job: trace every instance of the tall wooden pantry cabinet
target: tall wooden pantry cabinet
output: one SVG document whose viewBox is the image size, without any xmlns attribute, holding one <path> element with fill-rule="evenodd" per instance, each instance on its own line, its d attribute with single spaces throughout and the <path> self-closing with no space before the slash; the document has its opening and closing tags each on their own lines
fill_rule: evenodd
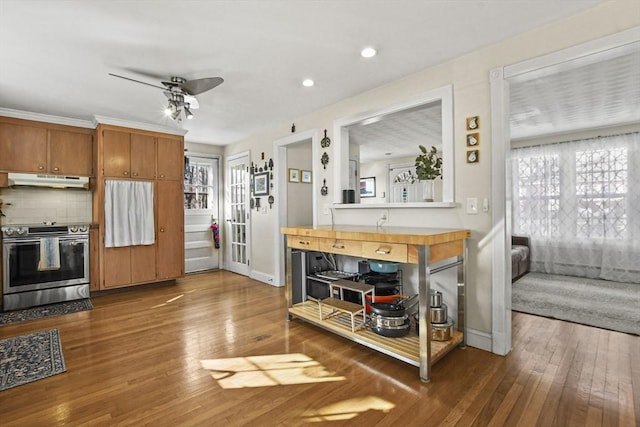
<svg viewBox="0 0 640 427">
<path fill-rule="evenodd" d="M 94 221 L 100 225 L 99 238 L 99 289 L 103 290 L 175 279 L 184 276 L 184 214 L 183 201 L 184 141 L 182 136 L 133 129 L 104 124 L 99 124 L 96 130 L 97 139 L 96 184 L 93 201 L 93 209 Z M 105 248 L 105 182 L 110 179 L 147 181 L 153 183 L 154 193 L 154 214 L 155 242 L 151 245 L 142 245 Z"/>
</svg>

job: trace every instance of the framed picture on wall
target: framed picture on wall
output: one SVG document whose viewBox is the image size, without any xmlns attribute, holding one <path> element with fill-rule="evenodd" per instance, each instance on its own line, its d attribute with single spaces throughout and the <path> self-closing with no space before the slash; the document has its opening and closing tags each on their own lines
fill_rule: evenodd
<svg viewBox="0 0 640 427">
<path fill-rule="evenodd" d="M 311 171 L 303 170 L 301 172 L 301 182 L 304 183 L 311 183 L 312 181 L 312 175 Z"/>
<path fill-rule="evenodd" d="M 269 172 L 264 172 L 262 173 L 258 173 L 254 175 L 254 196 L 263 196 L 269 194 Z"/>
<path fill-rule="evenodd" d="M 300 182 L 300 176 L 299 178 L 300 171 L 297 169 L 295 169 L 289 168 L 288 173 L 289 171 L 289 177 L 288 181 L 291 182 Z"/>
<path fill-rule="evenodd" d="M 375 197 L 376 193 L 376 188 L 375 177 L 364 177 L 360 179 L 360 197 L 362 198 L 371 197 Z"/>
</svg>

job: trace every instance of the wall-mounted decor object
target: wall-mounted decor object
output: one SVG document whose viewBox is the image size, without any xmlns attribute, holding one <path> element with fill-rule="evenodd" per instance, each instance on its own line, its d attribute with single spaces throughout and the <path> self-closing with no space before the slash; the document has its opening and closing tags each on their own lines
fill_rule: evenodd
<svg viewBox="0 0 640 427">
<path fill-rule="evenodd" d="M 360 198 L 372 197 L 376 197 L 376 186 L 375 177 L 364 177 L 360 179 Z"/>
<path fill-rule="evenodd" d="M 288 181 L 291 182 L 296 182 L 294 183 L 300 182 L 300 173 L 299 169 L 288 168 Z"/>
<path fill-rule="evenodd" d="M 321 146 L 322 148 L 326 148 L 330 146 L 331 142 L 331 140 L 327 135 L 327 131 L 325 128 L 324 132 L 324 136 L 322 140 L 321 141 Z"/>
<path fill-rule="evenodd" d="M 466 142 L 468 147 L 471 147 L 479 145 L 480 141 L 479 133 L 477 132 L 475 133 L 467 134 L 466 137 Z"/>
<path fill-rule="evenodd" d="M 270 170 L 272 170 L 274 166 L 274 163 L 272 158 L 270 158 L 268 162 L 269 171 Z"/>
<path fill-rule="evenodd" d="M 479 129 L 480 124 L 479 121 L 479 116 L 471 116 L 473 117 L 468 117 L 466 120 L 466 129 L 472 131 L 470 130 L 475 130 Z"/>
<path fill-rule="evenodd" d="M 471 151 L 467 151 L 466 155 L 467 159 L 467 163 L 477 163 L 479 160 L 479 150 L 469 150 Z"/>
<path fill-rule="evenodd" d="M 311 183 L 312 181 L 312 175 L 311 171 L 306 170 L 302 170 L 301 173 L 301 182 L 304 183 Z"/>
<path fill-rule="evenodd" d="M 323 186 L 321 187 L 321 191 L 320 191 L 322 196 L 327 196 L 328 194 L 328 187 L 326 185 L 326 179 L 323 179 Z"/>
<path fill-rule="evenodd" d="M 326 169 L 326 165 L 327 165 L 329 161 L 329 157 L 326 151 L 322 154 L 321 161 L 322 165 L 323 163 L 323 168 Z"/>
<path fill-rule="evenodd" d="M 272 209 L 272 204 L 273 206 L 274 200 L 275 200 L 273 195 L 269 195 L 268 200 L 269 206 L 270 204 L 270 209 Z"/>
<path fill-rule="evenodd" d="M 268 172 L 263 172 L 255 174 L 254 179 L 254 196 L 261 196 L 269 194 L 269 176 Z"/>
</svg>

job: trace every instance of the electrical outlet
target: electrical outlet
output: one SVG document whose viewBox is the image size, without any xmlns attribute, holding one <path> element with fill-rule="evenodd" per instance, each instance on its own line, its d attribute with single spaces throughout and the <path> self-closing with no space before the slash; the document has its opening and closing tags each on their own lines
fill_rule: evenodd
<svg viewBox="0 0 640 427">
<path fill-rule="evenodd" d="M 381 222 L 385 222 L 389 221 L 389 211 L 387 210 L 383 210 L 380 215 L 379 220 Z"/>
</svg>

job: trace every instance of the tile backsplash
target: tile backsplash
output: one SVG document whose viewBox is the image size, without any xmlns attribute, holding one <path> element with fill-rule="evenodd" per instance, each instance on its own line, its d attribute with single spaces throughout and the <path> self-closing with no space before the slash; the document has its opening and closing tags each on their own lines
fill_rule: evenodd
<svg viewBox="0 0 640 427">
<path fill-rule="evenodd" d="M 21 224 L 39 224 L 49 220 L 58 223 L 92 223 L 92 192 L 88 191 L 61 189 L 22 188 L 24 189 L 2 189 L 0 196 L 4 203 L 3 210 L 5 217 L 1 218 L 2 225 Z"/>
</svg>

